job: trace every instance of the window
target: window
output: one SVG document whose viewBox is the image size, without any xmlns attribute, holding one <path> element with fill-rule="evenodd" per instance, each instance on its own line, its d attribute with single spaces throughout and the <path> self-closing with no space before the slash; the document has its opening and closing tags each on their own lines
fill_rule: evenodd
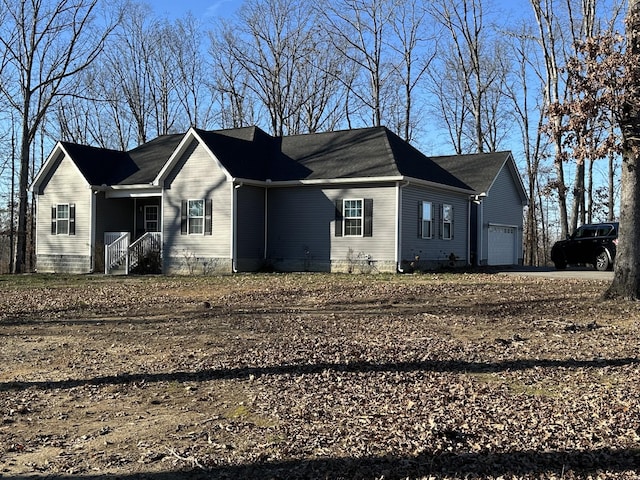
<svg viewBox="0 0 640 480">
<path fill-rule="evenodd" d="M 421 213 L 419 220 L 420 221 L 419 228 L 421 238 L 429 239 L 433 237 L 433 210 L 431 202 L 423 201 L 420 206 Z"/>
<path fill-rule="evenodd" d="M 359 199 L 355 200 L 348 199 L 344 201 L 344 236 L 362 236 L 363 218 L 363 200 Z"/>
<path fill-rule="evenodd" d="M 181 207 L 181 235 L 212 235 L 213 220 L 212 209 L 212 199 L 198 199 L 196 200 L 182 200 Z"/>
<path fill-rule="evenodd" d="M 57 205 L 56 230 L 57 235 L 65 235 L 69 233 L 69 208 L 68 204 Z"/>
<path fill-rule="evenodd" d="M 57 204 L 52 206 L 51 221 L 51 235 L 75 235 L 75 204 Z"/>
<path fill-rule="evenodd" d="M 453 231 L 452 227 L 453 219 L 453 206 L 446 204 L 442 204 L 442 238 L 449 240 L 453 238 Z"/>
<path fill-rule="evenodd" d="M 200 199 L 201 200 L 188 200 L 188 234 L 204 234 L 204 200 Z"/>
<path fill-rule="evenodd" d="M 364 199 L 339 199 L 335 200 L 335 237 L 345 236 L 358 237 L 373 237 L 373 199 L 369 198 Z"/>
<path fill-rule="evenodd" d="M 158 205 L 146 205 L 144 208 L 144 214 L 145 232 L 159 232 L 158 211 Z"/>
</svg>

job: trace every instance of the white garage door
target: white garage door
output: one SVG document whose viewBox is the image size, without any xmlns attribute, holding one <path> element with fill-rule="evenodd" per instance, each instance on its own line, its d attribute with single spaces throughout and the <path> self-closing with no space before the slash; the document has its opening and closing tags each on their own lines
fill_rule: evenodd
<svg viewBox="0 0 640 480">
<path fill-rule="evenodd" d="M 490 225 L 488 235 L 488 265 L 512 265 L 516 263 L 516 245 L 517 231 L 515 227 Z"/>
</svg>

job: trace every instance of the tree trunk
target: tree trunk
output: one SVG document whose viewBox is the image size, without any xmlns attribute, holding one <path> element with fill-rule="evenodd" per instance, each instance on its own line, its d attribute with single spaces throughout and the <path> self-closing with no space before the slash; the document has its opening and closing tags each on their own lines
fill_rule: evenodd
<svg viewBox="0 0 640 480">
<path fill-rule="evenodd" d="M 640 67 L 636 58 L 640 52 L 640 0 L 630 0 L 627 15 L 628 58 L 626 68 L 629 96 L 626 100 L 623 115 L 619 122 L 622 134 L 622 162 L 620 212 L 620 230 L 613 282 L 605 294 L 605 298 L 623 298 L 633 300 L 640 300 L 640 175 L 639 169 L 640 143 L 640 108 L 638 88 L 640 84 Z"/>
<path fill-rule="evenodd" d="M 27 224 L 28 202 L 28 185 L 30 161 L 29 149 L 30 145 L 29 128 L 28 124 L 30 96 L 25 92 L 24 111 L 22 125 L 22 131 L 20 149 L 20 167 L 18 187 L 19 200 L 18 205 L 18 222 L 17 235 L 16 260 L 14 266 L 14 273 L 26 273 L 27 245 Z"/>
</svg>

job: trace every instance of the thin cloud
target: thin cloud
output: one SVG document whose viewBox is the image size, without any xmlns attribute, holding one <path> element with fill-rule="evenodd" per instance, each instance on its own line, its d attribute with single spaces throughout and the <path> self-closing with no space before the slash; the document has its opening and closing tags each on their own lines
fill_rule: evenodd
<svg viewBox="0 0 640 480">
<path fill-rule="evenodd" d="M 236 0 L 217 0 L 211 5 L 207 8 L 205 12 L 205 16 L 210 17 L 219 16 L 223 16 L 228 12 L 225 12 L 225 5 L 229 4 L 233 4 Z"/>
</svg>

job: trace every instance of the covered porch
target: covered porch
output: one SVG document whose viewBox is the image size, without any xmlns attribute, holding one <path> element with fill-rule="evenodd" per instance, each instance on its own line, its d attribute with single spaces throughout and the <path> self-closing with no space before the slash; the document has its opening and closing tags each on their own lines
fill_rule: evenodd
<svg viewBox="0 0 640 480">
<path fill-rule="evenodd" d="M 154 194 L 149 195 L 133 194 L 129 192 L 111 192 L 104 193 L 96 204 L 96 266 L 95 271 L 102 271 L 106 274 L 152 273 L 161 273 L 162 257 L 161 208 L 161 196 Z"/>
</svg>

